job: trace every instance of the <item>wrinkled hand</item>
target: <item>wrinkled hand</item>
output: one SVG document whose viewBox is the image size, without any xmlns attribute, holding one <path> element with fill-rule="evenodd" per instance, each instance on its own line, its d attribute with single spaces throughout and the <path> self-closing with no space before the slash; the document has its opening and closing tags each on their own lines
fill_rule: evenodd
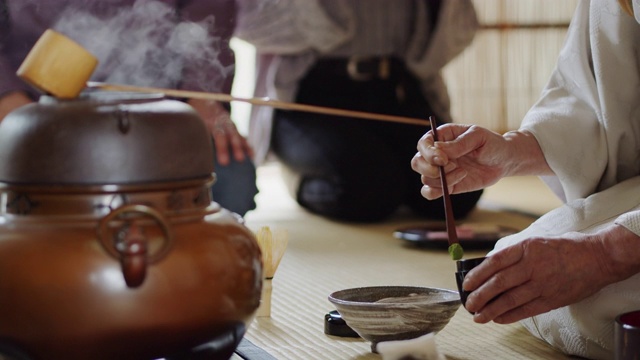
<svg viewBox="0 0 640 360">
<path fill-rule="evenodd" d="M 421 194 L 426 198 L 432 200 L 442 196 L 439 167 L 444 166 L 450 193 L 454 194 L 478 190 L 494 184 L 503 177 L 519 175 L 552 175 L 553 173 L 546 161 L 539 144 L 532 133 L 524 131 L 511 131 L 502 135 L 476 125 L 446 124 L 438 128 L 439 142 L 434 142 L 432 131 L 427 132 L 419 141 L 417 146 L 418 152 L 411 161 L 412 168 L 421 175 L 422 182 L 425 186 L 421 189 Z"/>
<path fill-rule="evenodd" d="M 561 307 L 575 303 L 595 293 L 609 284 L 626 279 L 638 271 L 637 261 L 621 262 L 612 258 L 611 246 L 623 246 L 622 237 L 636 238 L 634 244 L 638 244 L 637 236 L 621 226 L 615 225 L 594 234 L 568 233 L 560 237 L 548 238 L 531 238 L 501 250 L 490 256 L 477 267 L 468 273 L 463 284 L 464 289 L 471 292 L 464 307 L 471 312 L 475 312 L 474 321 L 480 323 L 494 322 L 504 324 L 511 323 Z"/>
<path fill-rule="evenodd" d="M 213 137 L 215 142 L 215 148 L 218 163 L 224 166 L 230 164 L 230 152 L 236 161 L 243 161 L 248 157 L 253 158 L 253 151 L 245 138 L 239 133 L 228 112 L 220 103 L 212 101 L 197 99 L 190 99 L 188 103 L 195 109 L 203 120 L 207 128 Z"/>
<path fill-rule="evenodd" d="M 420 173 L 424 186 L 420 193 L 426 198 L 432 200 L 442 196 L 439 167 L 444 166 L 450 193 L 461 193 L 477 190 L 493 184 L 506 174 L 505 167 L 509 163 L 506 140 L 499 134 L 477 126 L 454 124 L 446 124 L 438 128 L 439 141 L 434 143 L 433 132 L 429 131 L 420 139 L 417 146 L 418 152 L 411 161 L 411 165 L 414 171 Z"/>
</svg>

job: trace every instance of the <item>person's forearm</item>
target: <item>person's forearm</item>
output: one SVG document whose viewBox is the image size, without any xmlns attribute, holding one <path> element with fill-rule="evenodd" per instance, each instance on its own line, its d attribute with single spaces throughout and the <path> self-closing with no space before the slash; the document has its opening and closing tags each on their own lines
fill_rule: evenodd
<svg viewBox="0 0 640 360">
<path fill-rule="evenodd" d="M 600 266 L 604 276 L 608 279 L 607 283 L 612 283 L 621 281 L 640 272 L 640 236 L 639 236 L 624 226 L 619 224 L 614 224 L 603 230 L 598 233 L 602 256 L 599 258 L 602 260 L 601 264 L 594 264 L 594 266 Z"/>
<path fill-rule="evenodd" d="M 22 106 L 33 102 L 33 100 L 25 93 L 21 91 L 14 91 L 6 94 L 0 98 L 0 121 L 5 118 L 5 116 L 14 110 Z"/>
<path fill-rule="evenodd" d="M 525 176 L 529 175 L 542 176 L 546 176 L 554 174 L 547 162 L 537 140 L 534 135 L 526 131 L 521 131 L 510 131 L 504 134 L 503 138 L 509 143 L 511 155 L 512 163 L 508 166 L 506 176 Z"/>
</svg>

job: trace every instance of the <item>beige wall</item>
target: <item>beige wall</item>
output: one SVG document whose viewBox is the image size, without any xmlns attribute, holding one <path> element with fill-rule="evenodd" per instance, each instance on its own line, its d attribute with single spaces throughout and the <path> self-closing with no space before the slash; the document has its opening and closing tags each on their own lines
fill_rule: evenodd
<svg viewBox="0 0 640 360">
<path fill-rule="evenodd" d="M 521 119 L 538 97 L 555 66 L 557 55 L 564 41 L 567 29 L 565 25 L 569 23 L 578 0 L 475 0 L 474 2 L 483 28 L 477 35 L 472 45 L 460 56 L 444 69 L 444 74 L 452 100 L 452 112 L 456 122 L 472 123 L 486 126 L 500 132 L 518 128 Z"/>
<path fill-rule="evenodd" d="M 232 90 L 232 95 L 240 97 L 253 97 L 254 82 L 255 76 L 255 49 L 251 44 L 236 38 L 231 40 L 231 45 L 236 55 L 236 73 Z M 244 135 L 248 134 L 248 124 L 251 105 L 247 103 L 237 102 L 232 102 L 232 115 L 240 133 Z"/>
</svg>

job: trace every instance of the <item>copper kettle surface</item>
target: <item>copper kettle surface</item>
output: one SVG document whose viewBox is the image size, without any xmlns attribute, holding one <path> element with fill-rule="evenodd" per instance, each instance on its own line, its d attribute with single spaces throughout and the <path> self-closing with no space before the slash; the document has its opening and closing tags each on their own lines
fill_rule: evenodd
<svg viewBox="0 0 640 360">
<path fill-rule="evenodd" d="M 219 206 L 210 196 L 210 186 L 214 182 L 212 145 L 204 124 L 187 104 L 152 94 L 98 94 L 85 94 L 76 100 L 60 100 L 44 96 L 39 102 L 14 111 L 0 125 L 0 354 L 12 359 L 229 359 L 244 334 L 259 307 L 263 270 L 260 249 L 253 234 L 238 216 Z"/>
</svg>

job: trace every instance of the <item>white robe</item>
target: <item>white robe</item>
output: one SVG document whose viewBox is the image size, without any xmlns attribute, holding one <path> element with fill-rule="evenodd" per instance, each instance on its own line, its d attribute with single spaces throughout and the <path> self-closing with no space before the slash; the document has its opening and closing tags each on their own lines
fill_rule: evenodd
<svg viewBox="0 0 640 360">
<path fill-rule="evenodd" d="M 522 232 L 502 239 L 496 245 L 495 251 L 533 236 L 560 235 L 572 231 L 589 233 L 614 223 L 620 224 L 640 236 L 640 0 L 632 0 L 636 18 L 624 12 L 615 0 L 586 0 L 579 3 L 570 27 L 565 45 L 559 56 L 557 67 L 541 97 L 524 118 L 520 129 L 530 131 L 536 137 L 555 176 L 542 178 L 567 204 L 543 216 Z M 611 285 L 581 302 L 524 320 L 523 325 L 532 333 L 565 353 L 596 359 L 608 359 L 613 357 L 613 329 L 615 316 L 627 311 L 640 309 L 640 273 L 624 281 Z"/>
</svg>

